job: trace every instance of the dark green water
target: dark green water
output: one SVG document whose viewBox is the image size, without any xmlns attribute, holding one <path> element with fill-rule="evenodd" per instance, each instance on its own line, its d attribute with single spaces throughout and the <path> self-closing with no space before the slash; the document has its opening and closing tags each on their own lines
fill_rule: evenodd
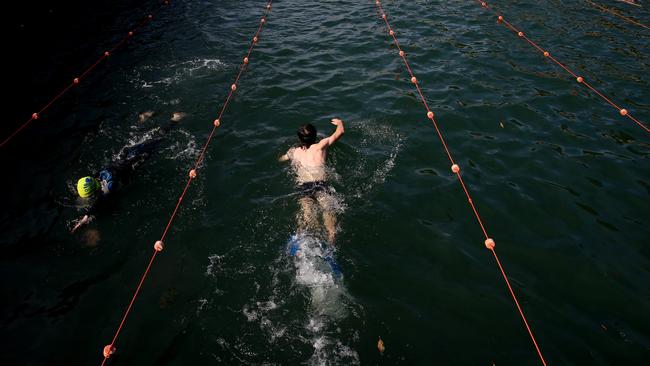
<svg viewBox="0 0 650 366">
<path fill-rule="evenodd" d="M 540 363 L 460 188 L 371 1 L 284 1 L 277 2 L 237 92 L 152 272 L 117 343 L 118 353 L 110 363 L 123 365 L 262 364 L 536 365 Z M 650 361 L 649 137 L 490 18 L 474 1 L 461 1 L 385 1 L 384 6 L 459 163 L 549 365 L 644 365 Z M 151 252 L 152 243 L 160 236 L 238 67 L 262 13 L 262 1 L 177 1 L 82 87 L 3 151 L 1 302 L 2 365 L 99 365 L 102 347 L 110 341 Z M 645 123 L 650 121 L 649 87 L 650 33 L 580 2 L 495 1 L 512 22 Z M 287 240 L 295 231 L 297 209 L 290 170 L 275 160 L 293 144 L 295 127 L 309 121 L 328 134 L 333 115 L 347 121 L 347 134 L 330 152 L 329 163 L 336 173 L 332 182 L 343 202 L 336 256 L 344 275 L 339 282 L 287 255 Z M 124 146 L 143 140 L 176 110 L 188 114 L 164 139 L 155 155 L 137 167 L 132 182 L 80 233 L 70 236 L 66 225 L 81 214 L 70 204 L 76 179 L 104 167 Z M 605 1 L 649 23 L 650 10 Z M 106 31 L 105 39 L 118 36 L 134 17 L 124 16 Z M 138 123 L 139 112 L 154 110 L 152 119 Z M 375 348 L 380 335 L 387 350 L 381 357 Z"/>
</svg>

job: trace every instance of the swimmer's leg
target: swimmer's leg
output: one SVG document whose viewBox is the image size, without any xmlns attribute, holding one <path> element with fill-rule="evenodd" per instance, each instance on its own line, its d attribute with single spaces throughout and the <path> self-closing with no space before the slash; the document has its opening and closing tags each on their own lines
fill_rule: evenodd
<svg viewBox="0 0 650 366">
<path fill-rule="evenodd" d="M 330 193 L 320 192 L 315 196 L 322 210 L 322 214 L 324 225 L 327 231 L 328 235 L 328 240 L 330 244 L 334 244 L 337 228 L 337 220 L 335 212 L 335 206 L 336 204 L 335 199 Z"/>
<path fill-rule="evenodd" d="M 303 197 L 299 199 L 300 211 L 297 215 L 298 225 L 297 231 L 299 234 L 309 230 L 315 226 L 315 221 L 316 215 L 315 204 L 312 198 L 308 197 Z"/>
<path fill-rule="evenodd" d="M 324 224 L 328 233 L 328 240 L 330 244 L 334 244 L 336 233 L 336 228 L 337 222 L 336 217 L 334 213 L 327 210 L 323 210 L 323 216 Z"/>
</svg>

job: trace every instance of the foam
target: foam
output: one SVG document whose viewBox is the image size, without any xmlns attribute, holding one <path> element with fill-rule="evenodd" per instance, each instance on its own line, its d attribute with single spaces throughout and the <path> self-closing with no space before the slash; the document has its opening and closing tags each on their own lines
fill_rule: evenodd
<svg viewBox="0 0 650 366">
<path fill-rule="evenodd" d="M 146 65 L 136 72 L 135 82 L 142 88 L 152 88 L 158 85 L 168 86 L 180 83 L 189 79 L 195 79 L 209 76 L 218 71 L 224 70 L 228 65 L 219 59 L 199 58 L 182 62 L 156 67 L 150 65 Z M 168 74 L 157 80 L 145 80 L 146 77 L 140 75 L 144 72 L 148 73 L 157 71 Z M 169 71 L 174 74 L 169 76 Z"/>
<path fill-rule="evenodd" d="M 182 136 L 179 138 L 177 137 L 173 138 L 173 144 L 165 150 L 168 153 L 165 155 L 165 159 L 172 160 L 193 161 L 199 154 L 201 150 L 198 145 L 194 136 L 188 131 L 182 129 L 178 129 L 173 132 Z"/>
<path fill-rule="evenodd" d="M 351 172 L 353 181 L 363 183 L 357 184 L 348 184 L 347 187 L 353 187 L 351 196 L 357 199 L 363 198 L 373 191 L 376 187 L 381 186 L 390 175 L 395 166 L 397 158 L 406 139 L 389 124 L 379 124 L 372 120 L 362 121 L 356 122 L 353 128 L 360 133 L 361 139 L 358 146 L 352 146 L 358 157 L 355 165 Z M 385 155 L 383 151 L 388 146 L 390 146 L 390 150 L 387 156 L 376 163 L 371 162 L 368 157 L 380 154 Z"/>
<path fill-rule="evenodd" d="M 333 257 L 335 253 L 333 249 L 327 248 L 317 236 L 301 235 L 292 237 L 292 243 L 299 248 L 294 257 L 295 275 L 296 284 L 307 287 L 310 294 L 310 301 L 309 318 L 305 328 L 312 335 L 311 340 L 314 352 L 308 363 L 312 365 L 341 364 L 359 364 L 358 354 L 350 348 L 342 344 L 339 340 L 333 339 L 326 334 L 335 326 L 337 321 L 341 320 L 348 316 L 348 311 L 345 305 L 352 300 L 343 285 L 342 277 L 336 276 L 332 268 L 323 258 L 329 256 Z"/>
</svg>

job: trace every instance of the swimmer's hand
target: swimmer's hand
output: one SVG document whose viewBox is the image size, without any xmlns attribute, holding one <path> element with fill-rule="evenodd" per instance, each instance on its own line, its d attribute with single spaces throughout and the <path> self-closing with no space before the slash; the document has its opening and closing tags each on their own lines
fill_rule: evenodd
<svg viewBox="0 0 650 366">
<path fill-rule="evenodd" d="M 336 129 L 332 135 L 328 137 L 321 140 L 317 145 L 321 149 L 326 149 L 337 141 L 345 132 L 343 120 L 336 118 L 331 119 L 331 123 L 336 126 Z"/>
<path fill-rule="evenodd" d="M 94 218 L 93 216 L 85 215 L 83 217 L 78 220 L 76 220 L 75 224 L 70 231 L 70 233 L 73 233 L 82 226 L 92 221 Z"/>
</svg>

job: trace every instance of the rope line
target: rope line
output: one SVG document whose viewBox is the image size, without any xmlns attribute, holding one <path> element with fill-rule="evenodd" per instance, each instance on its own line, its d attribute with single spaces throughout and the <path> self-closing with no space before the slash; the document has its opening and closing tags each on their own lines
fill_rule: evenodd
<svg viewBox="0 0 650 366">
<path fill-rule="evenodd" d="M 554 57 L 546 50 L 541 47 L 527 36 L 524 32 L 516 28 L 516 27 L 506 20 L 504 16 L 486 2 L 481 0 L 475 0 L 480 6 L 491 11 L 497 18 L 497 23 L 503 24 L 506 28 L 510 30 L 526 41 L 541 53 L 546 58 L 548 58 L 563 69 L 572 76 L 573 76 L 578 83 L 582 84 L 597 95 L 607 103 L 619 111 L 620 115 L 628 118 L 648 133 L 650 133 L 650 128 L 646 125 L 631 115 L 628 110 L 619 106 L 608 98 L 602 93 L 596 89 L 584 79 L 584 77 L 578 75 Z"/>
<path fill-rule="evenodd" d="M 235 79 L 217 117 L 212 123 L 213 127 L 193 167 L 189 172 L 189 177 L 163 232 L 159 240 L 154 243 L 154 251 L 125 312 L 110 344 L 106 345 L 103 350 L 104 359 L 101 364 L 102 366 L 106 364 L 108 360 L 116 351 L 115 345 L 119 335 L 130 313 L 143 284 L 158 253 L 162 251 L 164 247 L 164 241 L 175 218 L 192 181 L 197 177 L 197 171 L 205 157 L 207 149 L 212 140 L 217 128 L 221 125 L 221 119 L 231 100 L 233 95 L 237 89 L 237 84 L 249 63 L 249 58 L 253 49 L 258 43 L 260 35 L 266 22 L 266 19 L 271 11 L 272 4 L 272 0 L 268 0 L 258 28 L 253 38 Z"/>
<path fill-rule="evenodd" d="M 43 113 L 53 104 L 57 101 L 72 88 L 79 85 L 82 80 L 92 71 L 112 54 L 124 45 L 128 40 L 134 36 L 136 32 L 154 19 L 154 13 L 148 15 L 132 29 L 115 45 L 110 49 L 106 51 L 89 67 L 82 72 L 80 76 L 74 77 L 72 81 L 60 92 L 39 110 L 33 113 L 28 120 L 21 125 L 8 136 L 0 143 L 0 148 L 4 147 L 7 144 L 19 133 L 34 121 L 39 119 Z M 169 5 L 169 0 L 162 1 L 164 5 Z M 155 13 L 159 12 L 161 8 L 157 8 Z"/>
<path fill-rule="evenodd" d="M 491 251 L 494 257 L 511 296 L 514 301 L 523 322 L 540 359 L 542 364 L 546 366 L 546 362 L 536 340 L 532 330 L 521 307 L 499 258 L 495 250 L 495 242 L 488 234 L 478 210 L 462 177 L 459 165 L 455 163 L 437 122 L 420 88 L 419 83 L 413 73 L 406 57 L 406 53 L 402 49 L 393 29 L 388 21 L 386 13 L 383 8 L 380 0 L 376 0 L 375 3 L 382 19 L 383 19 L 390 35 L 399 52 L 399 54 L 404 63 L 414 85 L 427 112 L 427 118 L 431 120 L 434 126 L 440 140 L 451 163 L 451 170 L 456 175 L 471 208 L 478 222 L 485 237 L 484 246 Z"/>
<path fill-rule="evenodd" d="M 595 3 L 589 0 L 584 0 L 588 3 L 593 6 L 602 10 L 618 17 L 628 22 L 642 27 L 646 29 L 650 30 L 650 27 L 638 21 L 632 19 L 616 12 L 611 9 Z"/>
</svg>

